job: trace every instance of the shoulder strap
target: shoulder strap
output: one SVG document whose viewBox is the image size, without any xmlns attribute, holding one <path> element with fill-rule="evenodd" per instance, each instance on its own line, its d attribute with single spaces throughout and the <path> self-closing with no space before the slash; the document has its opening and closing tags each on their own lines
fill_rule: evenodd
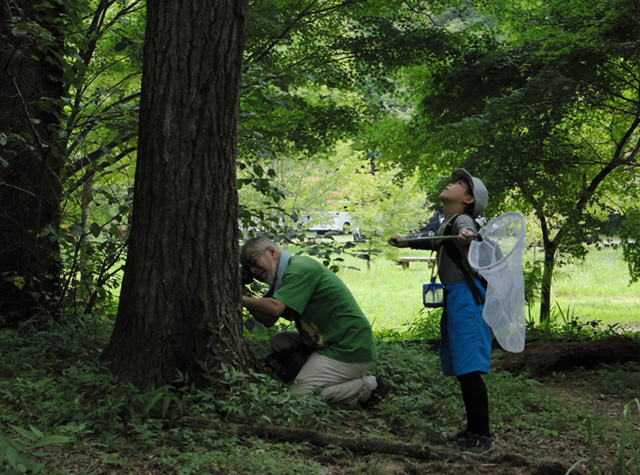
<svg viewBox="0 0 640 475">
<path fill-rule="evenodd" d="M 442 240 L 440 245 L 448 255 L 452 262 L 454 262 L 461 272 L 472 294 L 477 305 L 484 305 L 484 298 L 482 294 L 475 283 L 470 271 L 464 263 L 459 250 L 453 241 L 454 240 Z M 455 215 L 447 222 L 443 231 L 443 235 L 452 235 L 453 231 L 453 225 L 459 214 Z M 481 277 L 480 279 L 483 286 L 486 288 L 485 280 Z"/>
</svg>

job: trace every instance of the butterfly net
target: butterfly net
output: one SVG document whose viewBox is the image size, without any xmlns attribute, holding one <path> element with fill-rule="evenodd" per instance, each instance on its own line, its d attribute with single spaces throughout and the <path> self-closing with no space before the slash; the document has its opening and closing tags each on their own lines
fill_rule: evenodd
<svg viewBox="0 0 640 475">
<path fill-rule="evenodd" d="M 488 284 L 483 312 L 483 318 L 492 329 L 497 340 L 503 349 L 512 352 L 520 352 L 524 349 L 526 328 L 523 271 L 522 265 L 525 233 L 525 218 L 520 212 L 508 212 L 492 220 L 478 232 L 481 238 L 472 242 L 469 249 L 468 259 L 472 268 L 485 278 Z"/>
</svg>

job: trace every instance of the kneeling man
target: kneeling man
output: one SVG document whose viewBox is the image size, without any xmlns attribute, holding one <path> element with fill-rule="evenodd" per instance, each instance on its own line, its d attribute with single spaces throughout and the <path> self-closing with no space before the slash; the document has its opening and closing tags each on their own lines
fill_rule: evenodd
<svg viewBox="0 0 640 475">
<path fill-rule="evenodd" d="M 269 291 L 261 298 L 242 296 L 243 305 L 255 318 L 266 326 L 271 327 L 281 318 L 295 322 L 296 331 L 277 332 L 271 339 L 272 350 L 277 351 L 302 343 L 311 351 L 310 356 L 298 374 L 292 388 L 293 392 L 303 394 L 319 389 L 322 396 L 330 403 L 355 402 L 362 404 L 380 398 L 389 391 L 389 383 L 379 376 L 367 376 L 366 371 L 378 354 L 370 324 L 349 290 L 336 274 L 319 262 L 307 256 L 293 256 L 286 252 L 281 252 L 275 244 L 267 238 L 261 236 L 248 240 L 242 247 L 240 257 L 242 265 L 250 271 L 256 279 L 269 285 Z"/>
</svg>

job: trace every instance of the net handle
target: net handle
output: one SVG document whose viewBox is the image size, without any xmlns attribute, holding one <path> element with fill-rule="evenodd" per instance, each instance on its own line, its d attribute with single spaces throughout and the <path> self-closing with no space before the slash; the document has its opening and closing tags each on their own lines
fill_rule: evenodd
<svg viewBox="0 0 640 475">
<path fill-rule="evenodd" d="M 458 239 L 458 235 L 448 235 L 444 236 L 432 236 L 417 238 L 409 238 L 396 241 L 400 244 L 404 243 L 405 244 L 418 244 L 423 243 L 440 240 L 445 240 Z M 473 235 L 469 234 L 466 238 L 471 239 L 482 241 L 482 237 L 478 234 Z"/>
</svg>

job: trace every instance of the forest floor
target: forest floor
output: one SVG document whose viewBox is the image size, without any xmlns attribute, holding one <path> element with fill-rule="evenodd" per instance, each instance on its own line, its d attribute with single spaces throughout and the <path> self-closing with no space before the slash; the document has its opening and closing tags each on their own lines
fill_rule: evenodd
<svg viewBox="0 0 640 475">
<path fill-rule="evenodd" d="M 567 431 L 554 433 L 552 418 L 542 432 L 548 431 L 548 436 L 536 436 L 540 431 L 531 431 L 531 435 L 522 436 L 522 424 L 514 420 L 514 427 L 519 426 L 520 430 L 503 429 L 495 434 L 496 444 L 491 452 L 482 456 L 462 455 L 462 450 L 453 444 L 434 445 L 433 450 L 451 455 L 435 461 L 418 460 L 405 457 L 381 457 L 373 464 L 378 469 L 369 473 L 392 474 L 449 474 L 554 475 L 599 473 L 603 474 L 640 473 L 640 450 L 637 442 L 640 438 L 640 404 L 637 400 L 632 403 L 628 395 L 622 396 L 603 382 L 603 375 L 618 373 L 633 374 L 639 368 L 636 362 L 640 360 L 636 345 L 624 338 L 613 337 L 599 342 L 581 342 L 567 341 L 564 346 L 560 343 L 538 342 L 530 345 L 520 354 L 505 353 L 496 366 L 517 366 L 524 359 L 526 363 L 522 370 L 536 374 L 532 369 L 546 367 L 535 379 L 540 384 L 538 390 L 549 395 L 561 409 L 581 409 L 586 416 L 584 420 Z M 334 465 L 328 467 L 328 474 L 354 474 L 352 462 L 336 460 Z M 627 444 L 627 451 L 619 449 L 623 425 L 633 436 L 633 442 Z M 621 452 L 627 460 L 634 458 L 625 470 L 616 467 Z M 640 398 L 640 385 L 633 390 L 634 397 Z M 589 437 L 587 418 L 593 429 Z M 622 423 L 626 407 L 629 415 Z M 600 355 L 590 359 L 589 353 Z M 599 348 L 593 344 L 603 344 Z"/>
<path fill-rule="evenodd" d="M 584 427 L 579 427 L 571 434 L 518 440 L 508 433 L 496 434 L 497 443 L 489 454 L 482 456 L 463 456 L 461 449 L 452 444 L 433 445 L 429 448 L 441 455 L 436 459 L 428 460 L 409 456 L 380 453 L 360 453 L 341 450 L 332 455 L 323 447 L 306 446 L 303 455 L 326 475 L 406 475 L 447 474 L 468 475 L 565 475 L 575 465 L 571 471 L 572 475 L 584 475 L 593 473 L 612 474 L 620 473 L 614 469 L 617 455 L 616 440 L 597 441 L 595 459 L 600 472 L 590 471 L 588 463 L 590 449 Z M 578 368 L 572 371 L 550 376 L 541 381 L 543 391 L 547 391 L 568 406 L 580 406 L 586 408 L 600 424 L 613 423 L 619 420 L 625 406 L 629 401 L 620 397 L 599 393 L 592 390 L 597 373 L 590 369 Z M 89 473 L 114 475 L 124 473 L 147 475 L 178 473 L 198 473 L 220 475 L 230 473 L 225 471 L 207 471 L 172 472 L 158 457 L 138 452 L 133 443 L 127 457 L 127 469 L 111 465 L 108 459 L 97 460 L 85 452 L 83 462 L 73 462 L 80 454 L 61 451 L 54 456 L 65 471 L 52 473 Z M 349 437 L 367 439 L 366 426 L 360 417 L 355 417 L 352 427 L 345 430 Z M 366 412 L 372 420 L 376 418 L 376 408 Z M 283 441 L 266 439 L 267 443 L 279 444 Z M 640 427 L 636 424 L 633 428 L 638 431 Z M 311 473 L 302 469 L 299 473 Z"/>
<path fill-rule="evenodd" d="M 572 434 L 560 434 L 556 437 L 531 437 L 526 440 L 516 440 L 508 433 L 496 434 L 496 445 L 489 454 L 482 456 L 466 456 L 454 445 L 444 444 L 438 448 L 451 451 L 450 459 L 431 461 L 418 460 L 405 457 L 379 457 L 377 461 L 368 461 L 365 465 L 369 467 L 376 465 L 378 474 L 401 475 L 407 474 L 524 475 L 565 475 L 578 462 L 570 473 L 578 475 L 596 473 L 589 469 L 590 448 L 584 425 Z M 578 406 L 586 409 L 601 424 L 617 423 L 629 399 L 593 391 L 598 374 L 591 369 L 578 368 L 572 371 L 546 377 L 540 381 L 543 389 L 568 406 Z M 614 470 L 617 456 L 616 440 L 597 440 L 595 444 L 595 460 L 601 473 L 620 473 Z M 326 465 L 328 474 L 353 474 L 354 460 L 336 460 Z M 640 431 L 637 417 L 634 429 Z"/>
<path fill-rule="evenodd" d="M 119 474 L 151 475 L 162 474 L 204 474 L 217 475 L 240 474 L 361 475 L 448 474 L 537 475 L 640 474 L 640 403 L 630 404 L 632 398 L 640 396 L 640 352 L 624 338 L 612 338 L 605 341 L 577 342 L 533 342 L 520 354 L 504 353 L 494 359 L 493 382 L 489 396 L 500 416 L 494 421 L 496 446 L 485 456 L 466 456 L 457 445 L 439 442 L 440 406 L 431 404 L 420 387 L 441 385 L 433 375 L 425 382 L 425 375 L 438 369 L 436 353 L 412 371 L 402 372 L 398 365 L 393 373 L 397 385 L 415 373 L 415 379 L 372 408 L 343 411 L 337 418 L 332 411 L 317 424 L 289 424 L 294 428 L 268 423 L 262 429 L 259 418 L 252 424 L 227 422 L 206 408 L 173 418 L 149 414 L 135 423 L 108 425 L 108 419 L 127 421 L 124 414 L 111 411 L 108 406 L 116 403 L 115 388 L 97 375 L 82 380 L 88 388 L 77 387 L 72 398 L 63 386 L 55 386 L 55 379 L 44 377 L 31 381 L 18 378 L 18 384 L 7 396 L 18 391 L 14 413 L 5 414 L 9 421 L 42 420 L 59 413 L 48 406 L 73 406 L 73 412 L 80 411 L 85 403 L 80 394 L 87 389 L 94 392 L 101 402 L 77 420 L 94 421 L 92 426 L 66 424 L 67 432 L 74 427 L 78 434 L 74 442 L 48 445 L 42 454 L 42 438 L 31 423 L 20 423 L 23 444 L 33 439 L 31 444 L 8 446 L 2 432 L 11 433 L 16 422 L 7 423 L 0 430 L 0 445 L 13 469 L 3 473 L 45 473 L 58 475 Z M 506 362 L 516 362 L 521 371 L 526 371 L 526 385 L 499 384 Z M 550 369 L 550 359 L 563 364 L 580 353 L 575 345 L 591 354 L 601 355 L 599 361 Z M 633 459 L 633 468 L 625 472 L 616 468 L 622 437 L 626 432 L 634 435 L 624 457 Z M 397 359 L 399 365 L 411 367 L 411 356 L 425 353 L 414 345 L 415 353 L 405 352 L 403 345 L 402 359 Z M 614 347 L 627 357 L 626 361 L 602 360 Z M 450 394 L 457 402 L 458 386 L 452 381 L 440 394 Z M 526 404 L 520 403 L 514 388 L 527 393 Z M 317 406 L 309 405 L 306 419 L 315 417 Z M 137 406 L 128 404 L 116 407 L 128 412 Z M 414 424 L 415 420 L 435 422 L 433 426 Z M 46 469 L 39 471 L 34 459 L 46 464 Z M 398 350 L 398 345 L 383 346 L 387 351 Z M 626 406 L 631 416 L 623 420 Z M 293 405 L 286 410 L 293 411 L 302 407 Z M 540 373 L 532 372 L 531 368 L 542 368 Z M 95 411 L 107 411 L 101 418 Z M 30 414 L 37 407 L 43 412 Z M 432 427 L 435 433 L 422 432 Z M 516 380 L 506 375 L 504 381 Z M 36 394 L 29 388 L 40 388 Z M 33 402 L 40 395 L 43 401 Z M 286 408 L 276 406 L 276 412 Z"/>
<path fill-rule="evenodd" d="M 489 454 L 482 456 L 467 456 L 454 444 L 435 444 L 425 447 L 426 452 L 432 451 L 439 455 L 433 459 L 405 455 L 337 450 L 333 456 L 327 448 L 308 444 L 303 451 L 304 456 L 326 475 L 406 475 L 438 474 L 483 475 L 564 475 L 570 472 L 574 475 L 623 473 L 615 469 L 618 450 L 616 437 L 594 435 L 593 455 L 588 439 L 584 423 L 569 432 L 542 437 L 530 436 L 525 439 L 504 430 L 496 435 L 497 444 Z M 598 372 L 592 368 L 576 368 L 539 379 L 541 391 L 548 392 L 561 404 L 571 407 L 580 407 L 593 416 L 594 428 L 618 423 L 629 399 L 596 391 Z M 343 435 L 357 439 L 367 440 L 367 421 L 374 425 L 378 415 L 375 407 L 364 413 L 357 411 L 352 424 L 343 426 Z M 162 466 L 140 455 L 139 464 L 134 462 L 135 454 L 131 456 L 128 473 L 143 474 L 173 473 L 166 471 L 166 465 Z M 104 471 L 99 470 L 93 473 L 122 473 L 117 470 L 111 470 L 103 465 Z M 267 444 L 280 444 L 283 440 L 264 438 Z M 226 470 L 189 473 L 227 474 Z M 640 431 L 638 416 L 634 418 L 635 424 L 631 430 Z M 589 467 L 589 456 L 596 463 L 597 471 Z M 609 371 L 618 369 L 616 364 L 607 366 Z M 300 473 L 311 473 L 301 468 Z M 618 367 L 624 370 L 624 363 Z"/>
</svg>

